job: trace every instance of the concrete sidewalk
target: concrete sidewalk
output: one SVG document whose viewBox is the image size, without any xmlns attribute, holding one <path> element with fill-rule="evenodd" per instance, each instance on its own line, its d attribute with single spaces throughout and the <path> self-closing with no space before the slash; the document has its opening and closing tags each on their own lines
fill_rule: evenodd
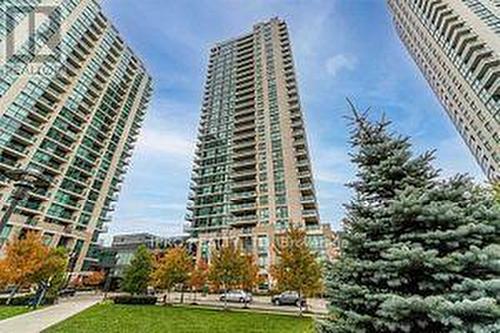
<svg viewBox="0 0 500 333">
<path fill-rule="evenodd" d="M 96 304 L 102 300 L 102 295 L 82 295 L 62 300 L 58 304 L 10 318 L 0 321 L 0 333 L 38 333 L 45 329 L 58 323 Z"/>
</svg>

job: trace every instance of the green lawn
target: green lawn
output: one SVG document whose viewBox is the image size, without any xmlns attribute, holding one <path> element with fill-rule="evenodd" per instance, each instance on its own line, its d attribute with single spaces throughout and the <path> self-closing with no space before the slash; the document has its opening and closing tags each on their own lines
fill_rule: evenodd
<svg viewBox="0 0 500 333">
<path fill-rule="evenodd" d="M 174 333 L 274 333 L 282 332 L 287 333 L 313 333 L 313 327 L 312 318 L 299 318 L 292 316 L 263 314 L 244 312 L 197 309 L 198 308 L 127 305 L 99 304 L 43 332 L 45 333 L 66 332 L 76 333 L 81 332 L 90 332 L 94 333 L 103 332 L 109 333 L 116 332 L 124 333 L 129 332 L 136 332 L 153 333 L 157 332 Z"/>
<path fill-rule="evenodd" d="M 31 311 L 31 309 L 30 309 L 25 306 L 0 306 L 0 320 L 2 320 L 11 317 L 21 314 Z"/>
</svg>

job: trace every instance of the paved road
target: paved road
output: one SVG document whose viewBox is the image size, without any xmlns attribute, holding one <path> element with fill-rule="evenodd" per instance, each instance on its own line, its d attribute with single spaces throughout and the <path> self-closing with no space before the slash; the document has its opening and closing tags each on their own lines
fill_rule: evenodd
<svg viewBox="0 0 500 333">
<path fill-rule="evenodd" d="M 97 303 L 102 299 L 102 296 L 92 295 L 79 295 L 74 297 L 61 300 L 58 304 L 38 310 L 17 316 L 0 321 L 0 333 L 37 333 L 76 314 Z"/>
<path fill-rule="evenodd" d="M 270 302 L 271 296 L 255 296 L 254 294 L 252 303 L 248 304 L 249 309 L 261 310 L 273 312 L 286 312 L 297 313 L 299 309 L 295 306 L 278 306 L 274 305 Z M 315 314 L 327 314 L 328 312 L 325 299 L 315 299 L 307 299 L 308 305 L 308 311 Z M 196 302 L 201 305 L 213 306 L 217 307 L 221 307 L 225 304 L 219 300 L 219 294 L 210 294 L 203 297 L 200 293 L 196 297 Z M 170 302 L 176 303 L 180 303 L 180 293 L 175 292 L 170 294 Z M 193 294 L 187 293 L 184 296 L 184 303 L 188 304 L 193 301 Z M 228 306 L 232 308 L 243 308 L 245 305 L 238 303 L 233 303 L 229 302 Z M 163 295 L 159 295 L 160 301 Z"/>
</svg>

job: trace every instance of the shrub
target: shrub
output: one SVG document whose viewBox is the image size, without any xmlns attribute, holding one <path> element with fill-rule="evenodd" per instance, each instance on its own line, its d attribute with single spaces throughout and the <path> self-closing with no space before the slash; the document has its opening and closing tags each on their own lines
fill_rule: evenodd
<svg viewBox="0 0 500 333">
<path fill-rule="evenodd" d="M 140 296 L 131 296 L 127 295 L 125 296 L 116 296 L 112 298 L 113 302 L 116 304 L 125 304 L 146 305 L 155 305 L 157 301 L 157 297 L 155 296 L 148 296 L 144 295 Z"/>
</svg>

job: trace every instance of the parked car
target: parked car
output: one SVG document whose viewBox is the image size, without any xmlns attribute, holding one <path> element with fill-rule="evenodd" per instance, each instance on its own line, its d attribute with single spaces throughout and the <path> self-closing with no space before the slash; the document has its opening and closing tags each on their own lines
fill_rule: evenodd
<svg viewBox="0 0 500 333">
<path fill-rule="evenodd" d="M 303 306 L 307 305 L 306 304 L 306 300 L 302 297 L 299 298 L 299 297 L 298 293 L 294 291 L 285 291 L 280 294 L 272 296 L 271 301 L 274 305 L 294 305 L 299 306 L 299 304 Z"/>
<path fill-rule="evenodd" d="M 70 296 L 75 296 L 76 292 L 76 289 L 74 288 L 64 288 L 66 289 L 61 289 L 59 292 L 59 296 L 63 297 Z"/>
<path fill-rule="evenodd" d="M 220 301 L 224 301 L 226 297 L 228 302 L 248 303 L 252 302 L 252 295 L 249 293 L 242 290 L 230 290 L 232 291 L 228 291 L 226 295 L 224 293 L 220 295 Z"/>
</svg>

